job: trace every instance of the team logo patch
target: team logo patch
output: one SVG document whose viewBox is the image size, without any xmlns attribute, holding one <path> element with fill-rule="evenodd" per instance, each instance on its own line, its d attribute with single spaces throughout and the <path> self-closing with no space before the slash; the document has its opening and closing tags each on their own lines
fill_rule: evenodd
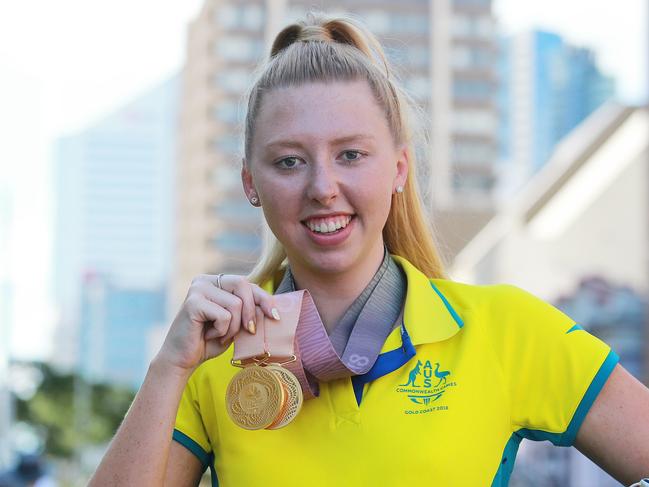
<svg viewBox="0 0 649 487">
<path fill-rule="evenodd" d="M 443 368 L 439 362 L 431 363 L 430 359 L 424 362 L 418 360 L 416 364 L 409 372 L 407 382 L 398 386 L 396 392 L 404 394 L 411 403 L 427 407 L 414 409 L 406 409 L 405 414 L 418 414 L 441 410 L 448 410 L 448 406 L 440 404 L 436 404 L 443 396 L 449 387 L 453 387 L 458 384 L 451 380 L 452 372 Z"/>
</svg>

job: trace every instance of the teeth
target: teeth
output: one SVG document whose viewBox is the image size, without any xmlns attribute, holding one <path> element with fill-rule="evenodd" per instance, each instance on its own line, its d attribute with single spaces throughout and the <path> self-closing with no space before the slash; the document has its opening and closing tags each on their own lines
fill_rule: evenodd
<svg viewBox="0 0 649 487">
<path fill-rule="evenodd" d="M 307 226 L 313 231 L 320 233 L 330 233 L 347 226 L 351 220 L 351 216 L 346 216 L 344 217 L 338 217 L 333 219 L 323 220 L 313 220 L 306 222 Z"/>
</svg>

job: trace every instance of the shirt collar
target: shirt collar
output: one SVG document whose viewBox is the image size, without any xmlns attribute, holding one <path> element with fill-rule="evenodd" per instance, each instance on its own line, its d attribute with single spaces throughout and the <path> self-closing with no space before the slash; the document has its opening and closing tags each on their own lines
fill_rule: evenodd
<svg viewBox="0 0 649 487">
<path fill-rule="evenodd" d="M 463 321 L 444 294 L 440 291 L 439 287 L 405 258 L 393 255 L 394 260 L 405 272 L 408 286 L 406 296 L 404 310 L 404 325 L 414 345 L 443 341 L 455 335 L 463 326 Z M 388 351 L 401 345 L 401 337 L 395 331 L 388 337 L 382 351 Z"/>
</svg>

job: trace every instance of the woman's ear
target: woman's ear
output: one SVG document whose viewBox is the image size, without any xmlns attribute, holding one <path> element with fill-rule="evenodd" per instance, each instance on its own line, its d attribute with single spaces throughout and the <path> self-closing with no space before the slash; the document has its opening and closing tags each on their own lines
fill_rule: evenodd
<svg viewBox="0 0 649 487">
<path fill-rule="evenodd" d="M 405 144 L 398 149 L 397 154 L 397 158 L 396 165 L 397 171 L 394 182 L 393 187 L 394 191 L 398 187 L 404 188 L 406 184 L 407 179 L 409 170 L 409 157 L 408 146 Z"/>
<path fill-rule="evenodd" d="M 241 177 L 244 190 L 247 197 L 250 197 L 251 193 L 256 193 L 252 180 L 252 176 L 245 158 L 242 158 L 242 164 Z"/>
<path fill-rule="evenodd" d="M 257 192 L 254 186 L 252 175 L 246 160 L 242 158 L 242 164 L 241 177 L 245 195 L 250 202 L 254 206 L 260 206 L 260 200 Z"/>
</svg>

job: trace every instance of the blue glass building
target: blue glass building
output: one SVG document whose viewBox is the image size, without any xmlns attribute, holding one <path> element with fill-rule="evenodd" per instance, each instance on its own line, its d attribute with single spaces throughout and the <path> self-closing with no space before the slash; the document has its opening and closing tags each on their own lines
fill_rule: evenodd
<svg viewBox="0 0 649 487">
<path fill-rule="evenodd" d="M 547 162 L 560 140 L 605 102 L 615 94 L 615 84 L 613 79 L 603 74 L 597 66 L 594 52 L 588 48 L 571 46 L 558 34 L 540 31 L 531 31 L 501 40 L 499 69 L 500 75 L 499 109 L 500 113 L 499 150 L 501 185 L 508 189 L 516 189 L 534 174 Z"/>
<path fill-rule="evenodd" d="M 174 178 L 180 80 L 175 76 L 150 89 L 81 132 L 61 139 L 57 145 L 55 174 L 56 214 L 54 261 L 54 287 L 60 318 L 52 362 L 66 368 L 79 367 L 83 373 L 94 380 L 114 381 L 135 385 L 142 379 L 150 356 L 146 343 L 153 327 L 163 326 L 166 301 L 165 294 L 171 270 L 174 214 Z"/>
</svg>

